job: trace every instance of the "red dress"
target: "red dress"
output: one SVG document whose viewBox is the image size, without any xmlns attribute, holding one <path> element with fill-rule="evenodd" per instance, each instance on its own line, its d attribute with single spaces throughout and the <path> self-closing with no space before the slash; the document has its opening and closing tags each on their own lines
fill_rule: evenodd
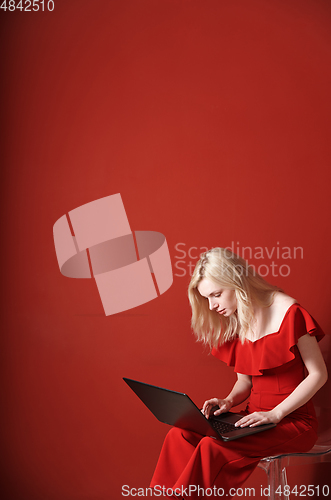
<svg viewBox="0 0 331 500">
<path fill-rule="evenodd" d="M 282 419 L 274 429 L 229 442 L 214 439 L 189 431 L 173 427 L 166 436 L 152 480 L 151 486 L 155 488 L 165 487 L 170 494 L 172 489 L 179 497 L 200 498 L 207 488 L 223 488 L 226 494 L 231 489 L 240 487 L 254 470 L 261 458 L 282 453 L 301 452 L 309 451 L 317 440 L 317 420 L 311 400 Z M 298 339 L 308 333 L 320 340 L 324 335 L 320 327 L 304 308 L 295 302 L 287 311 L 278 332 L 267 335 L 254 342 L 246 340 L 243 345 L 239 339 L 224 343 L 219 349 L 213 349 L 212 354 L 234 368 L 235 372 L 252 376 L 252 389 L 246 409 L 240 413 L 247 414 L 256 411 L 270 411 L 290 394 L 305 377 L 305 368 L 297 346 Z"/>
</svg>

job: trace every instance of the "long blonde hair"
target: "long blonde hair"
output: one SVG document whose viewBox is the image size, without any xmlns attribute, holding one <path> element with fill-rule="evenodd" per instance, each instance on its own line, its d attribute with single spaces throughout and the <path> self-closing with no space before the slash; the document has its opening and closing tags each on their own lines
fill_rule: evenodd
<svg viewBox="0 0 331 500">
<path fill-rule="evenodd" d="M 275 293 L 282 290 L 266 281 L 242 258 L 227 249 L 221 248 L 214 248 L 202 254 L 197 263 L 190 282 L 188 290 L 189 299 L 192 310 L 192 318 L 191 322 L 192 328 L 198 340 L 203 342 L 211 347 L 217 347 L 224 342 L 231 340 L 238 336 L 240 340 L 244 343 L 246 333 L 254 320 L 253 303 L 262 307 L 267 307 L 271 305 Z M 197 288 L 203 277 L 222 287 L 235 290 L 237 302 L 237 311 L 229 317 L 220 316 L 216 311 L 210 311 L 207 299 L 201 296 Z"/>
</svg>

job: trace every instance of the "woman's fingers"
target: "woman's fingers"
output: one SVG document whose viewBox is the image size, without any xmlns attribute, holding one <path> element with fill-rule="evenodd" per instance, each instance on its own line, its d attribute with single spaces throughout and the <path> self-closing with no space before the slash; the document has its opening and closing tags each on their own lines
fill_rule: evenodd
<svg viewBox="0 0 331 500">
<path fill-rule="evenodd" d="M 212 399 L 205 401 L 205 402 L 201 411 L 208 419 L 211 413 L 216 416 L 220 415 L 222 413 L 229 411 L 231 405 L 228 401 L 221 399 L 216 398 L 212 398 Z"/>
<path fill-rule="evenodd" d="M 219 402 L 220 400 L 216 398 L 212 398 L 212 399 L 205 401 L 204 406 L 203 404 L 202 413 L 206 416 L 204 417 L 209 418 L 212 408 L 216 406 L 219 406 Z"/>
<path fill-rule="evenodd" d="M 253 420 L 250 418 L 244 417 L 235 423 L 235 426 L 238 427 L 245 427 L 251 425 L 252 422 L 253 424 Z"/>
<path fill-rule="evenodd" d="M 228 409 L 226 403 L 225 404 L 224 402 L 219 405 L 219 409 L 214 412 L 214 415 L 217 416 L 223 413 L 224 412 L 228 411 Z"/>
<path fill-rule="evenodd" d="M 269 422 L 269 420 L 266 414 L 260 412 L 256 412 L 251 414 L 244 417 L 243 418 L 236 422 L 235 426 L 238 427 L 245 427 L 249 426 L 251 427 L 255 427 L 259 425 L 265 424 Z"/>
<path fill-rule="evenodd" d="M 261 420 L 251 424 L 250 427 L 254 427 L 264 424 L 268 423 L 267 419 L 263 419 Z"/>
</svg>

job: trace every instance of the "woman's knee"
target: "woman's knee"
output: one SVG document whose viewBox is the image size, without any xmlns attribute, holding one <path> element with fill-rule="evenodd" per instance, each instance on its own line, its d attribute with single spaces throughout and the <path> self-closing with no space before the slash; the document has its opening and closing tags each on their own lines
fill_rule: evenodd
<svg viewBox="0 0 331 500">
<path fill-rule="evenodd" d="M 200 441 L 204 437 L 194 432 L 186 429 L 182 429 L 177 427 L 172 427 L 168 433 L 167 432 L 166 440 L 180 442 L 184 440 L 193 445 L 196 446 Z"/>
</svg>

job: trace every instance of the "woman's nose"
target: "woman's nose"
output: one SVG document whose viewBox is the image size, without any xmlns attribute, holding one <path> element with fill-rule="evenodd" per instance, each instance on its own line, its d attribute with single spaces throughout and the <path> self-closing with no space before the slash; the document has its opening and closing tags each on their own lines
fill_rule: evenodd
<svg viewBox="0 0 331 500">
<path fill-rule="evenodd" d="M 209 298 L 209 308 L 210 310 L 214 310 L 217 306 L 217 304 L 213 298 Z"/>
</svg>

